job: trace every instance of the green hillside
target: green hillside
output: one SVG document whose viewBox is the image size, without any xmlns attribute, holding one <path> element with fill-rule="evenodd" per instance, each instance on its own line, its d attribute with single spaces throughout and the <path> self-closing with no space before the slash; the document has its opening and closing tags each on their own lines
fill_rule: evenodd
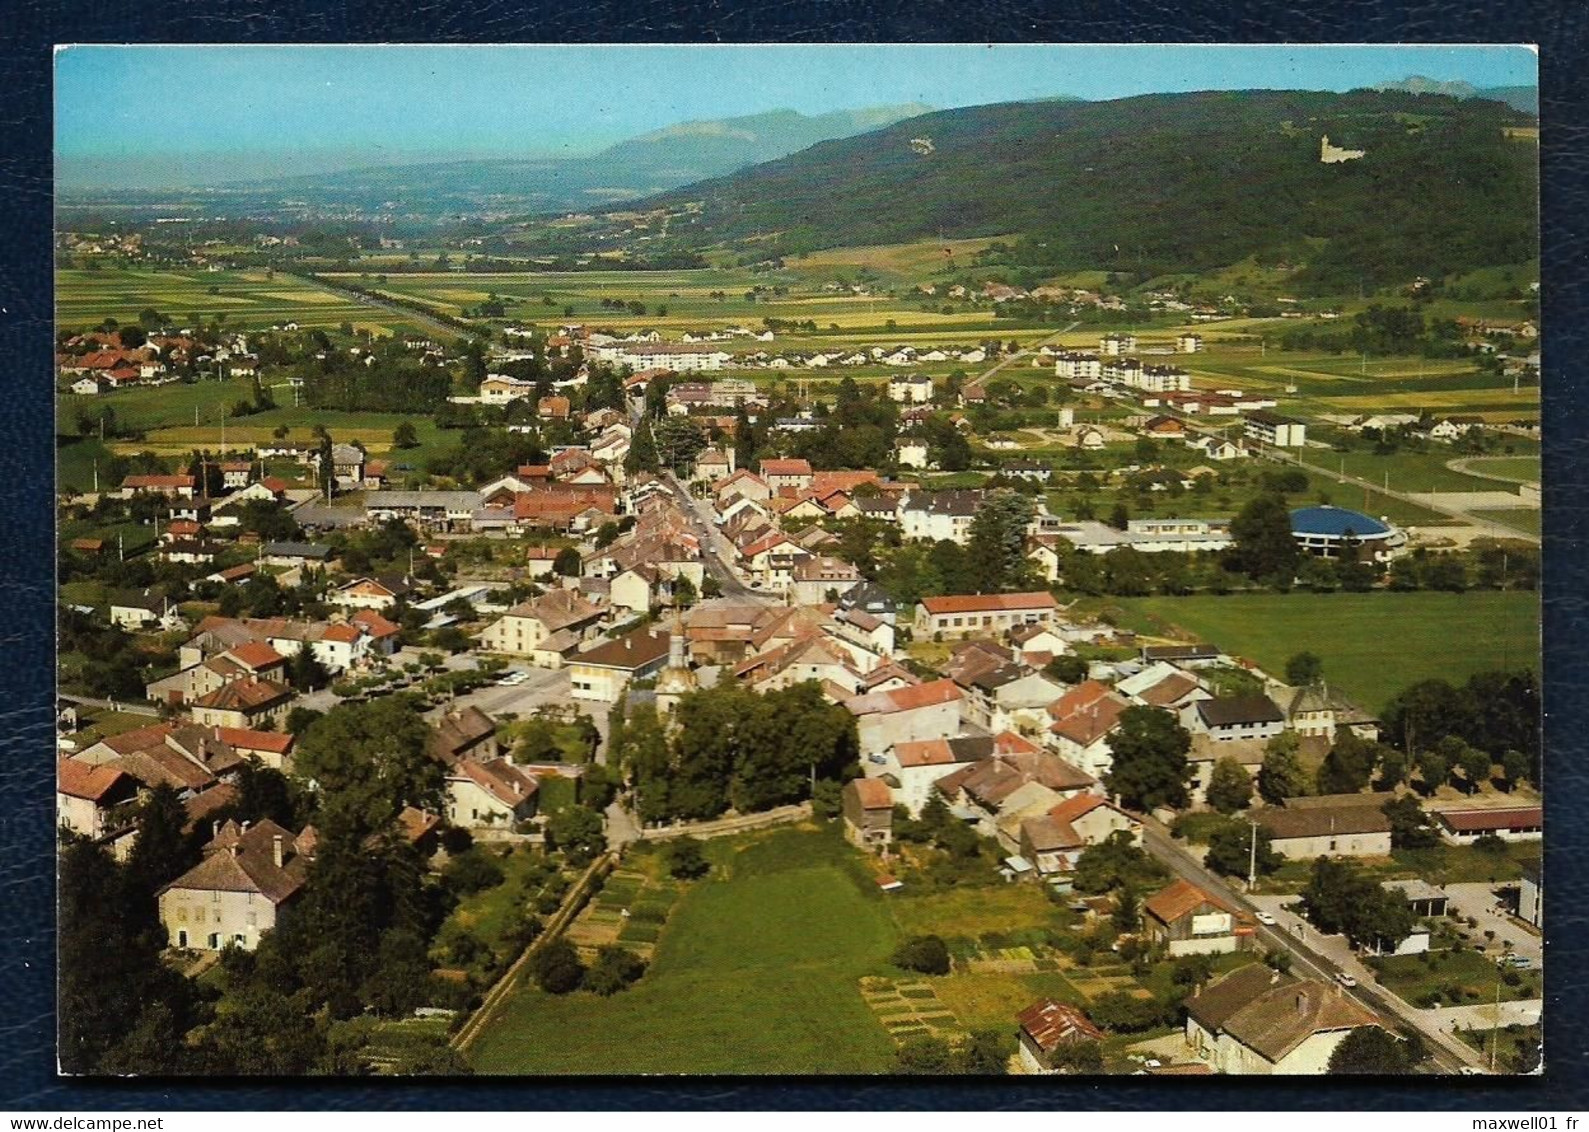
<svg viewBox="0 0 1589 1132">
<path fill-rule="evenodd" d="M 1034 274 L 1098 267 L 1146 276 L 1220 267 L 1249 257 L 1303 267 L 1294 282 L 1321 293 L 1530 260 L 1536 253 L 1537 147 L 1504 136 L 1503 127 L 1533 125 L 1535 119 L 1502 103 L 1399 92 L 1330 93 L 1258 91 L 1154 95 L 1100 103 L 1058 102 L 1011 103 L 936 112 L 855 137 L 825 142 L 788 157 L 652 198 L 649 204 L 692 210 L 675 218 L 671 235 L 701 244 L 744 241 L 783 256 L 836 246 L 1019 234 L 1016 261 Z M 1327 165 L 1318 160 L 1324 134 L 1334 145 L 1366 151 L 1362 159 Z"/>
</svg>

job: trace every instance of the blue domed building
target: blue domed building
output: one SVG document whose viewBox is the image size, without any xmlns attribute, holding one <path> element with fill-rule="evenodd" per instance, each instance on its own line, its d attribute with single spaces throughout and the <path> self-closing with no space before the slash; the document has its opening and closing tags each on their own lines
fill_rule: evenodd
<svg viewBox="0 0 1589 1132">
<path fill-rule="evenodd" d="M 1290 514 L 1293 537 L 1303 549 L 1312 554 L 1332 558 L 1339 557 L 1343 548 L 1351 544 L 1359 548 L 1359 553 L 1373 559 L 1385 559 L 1406 544 L 1406 534 L 1385 521 L 1354 510 L 1325 505 L 1294 509 Z"/>
</svg>

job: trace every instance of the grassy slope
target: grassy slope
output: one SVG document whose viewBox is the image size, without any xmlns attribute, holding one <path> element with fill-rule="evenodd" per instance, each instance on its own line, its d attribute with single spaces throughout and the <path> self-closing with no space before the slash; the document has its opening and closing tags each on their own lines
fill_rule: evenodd
<svg viewBox="0 0 1589 1132">
<path fill-rule="evenodd" d="M 870 972 L 884 971 L 894 937 L 881 897 L 853 871 L 853 853 L 833 834 L 782 831 L 762 839 L 711 846 L 720 872 L 686 892 L 661 938 L 652 970 L 637 987 L 608 999 L 582 993 L 556 998 L 530 988 L 518 990 L 508 1009 L 471 1052 L 477 1071 L 500 1073 L 834 1073 L 882 1071 L 891 1063 L 892 1043 L 858 996 L 857 979 Z"/>
<path fill-rule="evenodd" d="M 1540 608 L 1536 593 L 1475 593 L 1461 594 L 1413 593 L 1252 595 L 1211 597 L 1121 599 L 1130 622 L 1149 633 L 1173 624 L 1279 674 L 1290 655 L 1306 650 L 1321 655 L 1328 680 L 1367 710 L 1378 712 L 1395 693 L 1420 680 L 1439 677 L 1458 683 L 1477 670 L 1539 665 Z"/>
</svg>

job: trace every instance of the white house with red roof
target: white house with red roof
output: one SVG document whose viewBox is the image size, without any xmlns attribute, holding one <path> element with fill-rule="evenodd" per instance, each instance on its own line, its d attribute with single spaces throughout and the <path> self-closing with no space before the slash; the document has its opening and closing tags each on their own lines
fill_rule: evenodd
<svg viewBox="0 0 1589 1132">
<path fill-rule="evenodd" d="M 953 637 L 974 634 L 995 636 L 1022 626 L 1039 625 L 1052 627 L 1057 619 L 1058 606 L 1052 594 L 1044 591 L 1011 594 L 951 595 L 924 598 L 917 604 L 915 630 L 918 635 Z"/>
<path fill-rule="evenodd" d="M 506 759 L 500 757 L 487 762 L 460 758 L 449 767 L 446 778 L 446 816 L 451 825 L 472 830 L 493 829 L 512 830 L 517 823 L 533 816 L 536 810 L 539 783 L 535 777 Z"/>
<path fill-rule="evenodd" d="M 856 696 L 843 704 L 856 718 L 862 755 L 881 754 L 898 743 L 956 734 L 960 731 L 963 696 L 958 686 L 951 680 L 943 679 L 890 691 L 878 691 Z"/>
</svg>

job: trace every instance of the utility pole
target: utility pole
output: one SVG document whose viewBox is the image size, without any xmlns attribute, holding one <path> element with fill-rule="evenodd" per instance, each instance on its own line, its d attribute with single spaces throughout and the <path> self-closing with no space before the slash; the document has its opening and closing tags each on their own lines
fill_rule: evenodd
<svg viewBox="0 0 1589 1132">
<path fill-rule="evenodd" d="M 93 462 L 93 490 L 96 495 L 99 493 L 99 478 L 97 456 Z"/>
<path fill-rule="evenodd" d="M 1256 838 L 1258 827 L 1256 821 L 1251 821 L 1250 851 L 1249 858 L 1248 889 L 1249 893 L 1255 885 L 1256 877 Z"/>
</svg>

